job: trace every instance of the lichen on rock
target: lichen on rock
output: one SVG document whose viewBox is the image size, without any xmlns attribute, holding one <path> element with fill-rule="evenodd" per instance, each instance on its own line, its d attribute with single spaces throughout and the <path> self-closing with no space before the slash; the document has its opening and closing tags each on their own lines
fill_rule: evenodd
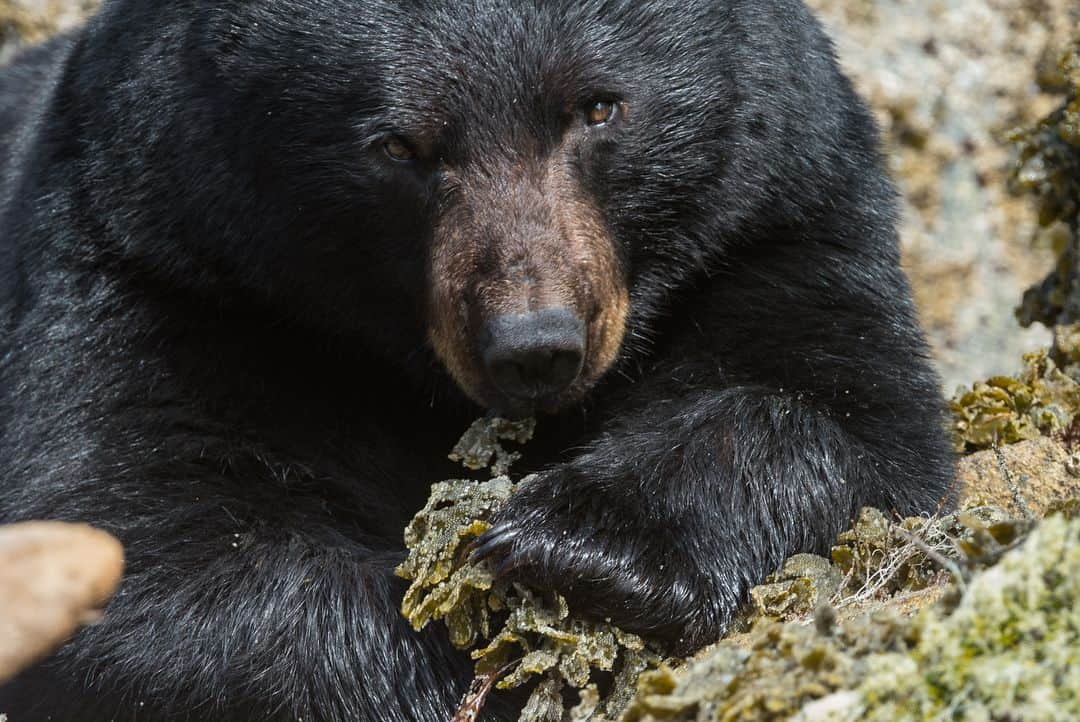
<svg viewBox="0 0 1080 722">
<path fill-rule="evenodd" d="M 867 676 L 858 689 L 866 705 L 865 720 L 932 720 L 962 708 L 964 719 L 1011 720 L 1021 711 L 1024 722 L 1050 722 L 1080 716 L 1080 575 L 1080 521 L 1054 516 L 1042 522 L 1023 546 L 1007 554 L 1001 562 L 975 579 L 954 611 L 946 615 L 927 611 L 911 627 L 917 642 L 906 656 L 878 658 L 873 666 L 882 673 Z"/>
</svg>

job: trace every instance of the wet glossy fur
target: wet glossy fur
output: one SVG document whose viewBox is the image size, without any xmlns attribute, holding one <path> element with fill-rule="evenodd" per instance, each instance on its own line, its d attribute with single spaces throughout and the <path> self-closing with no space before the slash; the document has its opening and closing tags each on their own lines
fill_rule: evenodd
<svg viewBox="0 0 1080 722">
<path fill-rule="evenodd" d="M 793 552 L 823 550 L 864 503 L 906 514 L 933 511 L 948 494 L 952 463 L 942 430 L 941 402 L 897 256 L 894 201 L 871 118 L 837 69 L 829 42 L 796 0 L 552 0 L 249 0 L 238 2 L 115 0 L 80 34 L 26 54 L 0 77 L 0 521 L 43 518 L 87 520 L 119 535 L 128 550 L 128 577 L 102 623 L 84 631 L 55 657 L 0 691 L 0 707 L 14 722 L 134 720 L 446 721 L 469 676 L 469 664 L 437 628 L 415 635 L 398 616 L 401 531 L 435 480 L 459 473 L 442 458 L 478 409 L 456 387 L 428 345 L 429 249 L 445 201 L 443 169 L 475 174 L 537 160 L 567 137 L 575 106 L 598 93 L 616 95 L 629 109 L 618 132 L 577 145 L 573 169 L 577 191 L 602 218 L 631 300 L 617 365 L 579 403 L 543 420 L 526 460 L 544 476 L 512 501 L 479 552 L 529 583 L 563 590 L 575 609 L 604 616 L 683 651 L 717 638 L 749 588 Z M 442 167 L 388 167 L 378 139 L 391 130 L 430 140 Z M 514 718 L 495 704 L 491 718 Z"/>
</svg>

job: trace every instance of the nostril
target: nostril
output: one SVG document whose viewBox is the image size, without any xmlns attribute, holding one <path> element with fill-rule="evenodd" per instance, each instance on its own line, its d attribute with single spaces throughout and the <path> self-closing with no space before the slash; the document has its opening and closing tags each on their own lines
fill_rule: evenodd
<svg viewBox="0 0 1080 722">
<path fill-rule="evenodd" d="M 526 388 L 528 374 L 526 369 L 516 361 L 510 360 L 496 359 L 488 362 L 488 369 L 493 381 L 497 387 L 503 390 Z"/>
<path fill-rule="evenodd" d="M 564 350 L 553 353 L 547 372 L 550 384 L 564 388 L 572 384 L 579 374 L 582 366 L 582 353 L 577 350 Z"/>
<path fill-rule="evenodd" d="M 527 314 L 498 316 L 490 322 L 487 329 L 483 359 L 493 383 L 504 393 L 511 397 L 534 399 L 558 393 L 572 385 L 579 375 L 583 364 L 585 348 L 584 324 L 567 309 L 547 309 Z"/>
<path fill-rule="evenodd" d="M 518 396 L 536 397 L 559 391 L 572 384 L 579 374 L 582 360 L 580 352 L 563 350 L 554 352 L 541 348 L 518 353 L 507 359 L 495 358 L 489 365 L 493 380 L 503 390 Z"/>
</svg>

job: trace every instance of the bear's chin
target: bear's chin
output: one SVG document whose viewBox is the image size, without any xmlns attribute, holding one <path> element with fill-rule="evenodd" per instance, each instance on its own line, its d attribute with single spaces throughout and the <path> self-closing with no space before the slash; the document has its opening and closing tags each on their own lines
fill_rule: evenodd
<svg viewBox="0 0 1080 722">
<path fill-rule="evenodd" d="M 522 420 L 541 415 L 554 415 L 581 401 L 582 392 L 575 387 L 561 394 L 533 399 L 518 399 L 507 397 L 501 394 L 496 394 L 497 398 L 486 400 L 480 403 L 487 411 L 488 415 L 502 418 L 513 421 Z"/>
</svg>

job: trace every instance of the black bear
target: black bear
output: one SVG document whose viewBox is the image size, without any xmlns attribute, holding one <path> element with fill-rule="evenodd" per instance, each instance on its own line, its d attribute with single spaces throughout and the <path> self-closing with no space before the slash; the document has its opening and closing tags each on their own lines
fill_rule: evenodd
<svg viewBox="0 0 1080 722">
<path fill-rule="evenodd" d="M 103 620 L 0 692 L 0 708 L 14 720 L 360 720 L 446 722 L 471 672 L 438 629 L 415 635 L 399 617 L 402 530 L 433 482 L 458 473 L 444 455 L 480 410 L 540 415 L 539 437 L 526 451 L 540 478 L 514 497 L 474 553 L 533 586 L 563 591 L 576 611 L 604 616 L 679 653 L 718 638 L 749 589 L 793 552 L 823 550 L 863 504 L 912 515 L 950 503 L 951 465 L 940 396 L 898 258 L 895 202 L 872 119 L 838 68 L 828 39 L 800 0 L 256 0 L 208 2 L 109 0 L 84 30 L 25 53 L 0 79 L 0 320 L 0 522 L 40 518 L 92 522 L 125 543 L 129 574 Z"/>
</svg>

